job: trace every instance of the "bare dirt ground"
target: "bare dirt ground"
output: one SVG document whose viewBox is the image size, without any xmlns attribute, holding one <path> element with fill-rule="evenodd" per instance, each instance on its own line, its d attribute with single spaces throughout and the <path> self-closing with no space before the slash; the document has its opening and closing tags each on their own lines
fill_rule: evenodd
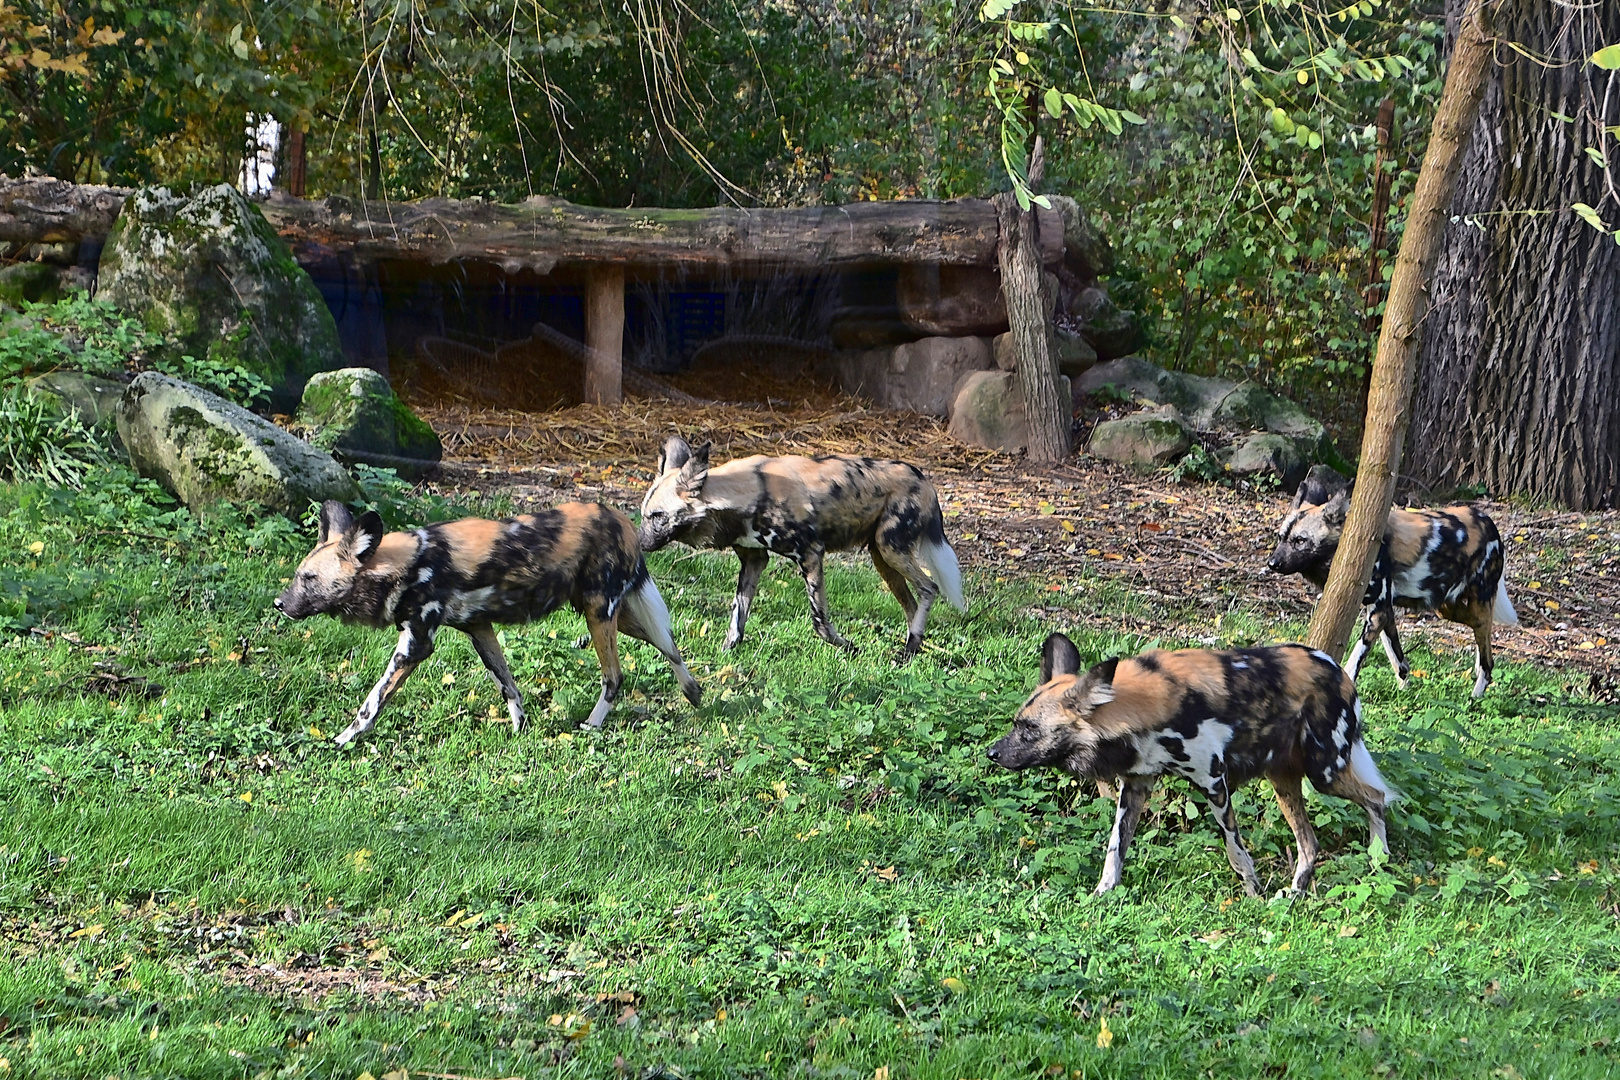
<svg viewBox="0 0 1620 1080">
<path fill-rule="evenodd" d="M 1116 580 L 1149 602 L 1128 606 L 1130 614 L 1096 618 L 1116 630 L 1183 640 L 1214 632 L 1224 614 L 1241 603 L 1257 604 L 1267 617 L 1307 619 L 1315 591 L 1299 578 L 1272 575 L 1264 568 L 1290 497 L 1226 484 L 1174 483 L 1165 474 L 1139 473 L 1078 453 L 1061 466 L 1036 468 L 1014 455 L 966 447 L 949 438 L 942 422 L 827 393 L 776 398 L 793 390 L 737 378 L 730 384 L 683 387 L 689 392 L 757 397 L 762 404 L 689 405 L 637 399 L 615 409 L 585 406 L 541 414 L 455 406 L 418 406 L 445 442 L 446 466 L 437 485 L 448 489 L 509 492 L 521 505 L 547 505 L 570 499 L 600 500 L 630 511 L 640 504 L 664 438 L 678 433 L 694 443 L 712 439 L 715 462 L 750 454 L 853 453 L 902 458 L 925 468 L 941 493 L 950 537 L 965 567 L 982 575 L 1044 578 L 1055 592 L 1089 571 Z M 1496 631 L 1498 655 L 1571 670 L 1570 689 L 1613 698 L 1620 666 L 1620 512 L 1576 513 L 1484 501 L 1507 543 L 1507 582 L 1522 625 Z M 1472 649 L 1471 631 L 1427 615 L 1412 615 L 1402 632 L 1417 632 L 1441 651 Z"/>
</svg>

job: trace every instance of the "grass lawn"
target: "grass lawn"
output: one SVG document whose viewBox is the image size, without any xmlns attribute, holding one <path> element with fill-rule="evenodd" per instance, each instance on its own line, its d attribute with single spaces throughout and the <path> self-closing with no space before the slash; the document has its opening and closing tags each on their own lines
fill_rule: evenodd
<svg viewBox="0 0 1620 1080">
<path fill-rule="evenodd" d="M 1370 746 L 1406 798 L 1391 814 L 1392 859 L 1372 866 L 1359 809 L 1311 796 L 1326 852 L 1310 897 L 1246 900 L 1213 828 L 1179 782 L 1160 789 L 1116 893 L 1091 897 L 1113 806 L 1055 773 L 1008 775 L 982 756 L 1034 682 L 1039 641 L 1069 613 L 1122 613 L 1149 602 L 1078 564 L 1063 580 L 969 579 L 972 620 L 940 607 L 922 657 L 897 667 L 902 619 L 866 560 L 837 560 L 828 571 L 835 620 L 862 651 L 845 656 L 814 640 L 798 575 L 774 561 L 738 651 L 719 652 L 736 566 L 732 557 L 671 550 L 650 560 L 707 701 L 694 713 L 652 649 L 631 643 L 627 693 L 600 733 L 577 730 L 599 688 L 594 657 L 569 646 L 583 624 L 571 614 L 503 634 L 533 725 L 516 738 L 466 638 L 451 632 L 355 749 L 331 745 L 384 665 L 394 636 L 322 619 L 292 624 L 268 604 L 310 541 L 277 521 L 199 523 L 110 470 L 79 494 L 0 486 L 0 1078 L 453 1076 L 978 1078 L 1009 1076 L 1612 1076 L 1620 1066 L 1620 717 L 1564 689 L 1555 673 L 1505 664 L 1483 702 L 1469 702 L 1470 659 L 1409 640 L 1418 678 L 1401 692 L 1378 657 L 1362 679 Z M 1238 796 L 1240 823 L 1272 890 L 1286 886 L 1290 834 L 1261 783 Z M 1162 644 L 1274 642 L 1304 631 L 1238 611 Z M 1075 633 L 1088 660 L 1153 644 L 1138 637 Z M 400 519 L 451 510 L 421 501 L 389 508 Z"/>
</svg>

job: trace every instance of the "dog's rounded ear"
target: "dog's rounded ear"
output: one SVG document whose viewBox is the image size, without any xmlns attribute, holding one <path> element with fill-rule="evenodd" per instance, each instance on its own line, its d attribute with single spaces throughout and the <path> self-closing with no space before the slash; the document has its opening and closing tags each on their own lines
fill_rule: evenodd
<svg viewBox="0 0 1620 1080">
<path fill-rule="evenodd" d="M 1115 657 L 1105 660 L 1094 666 L 1064 694 L 1064 702 L 1087 713 L 1093 709 L 1114 700 L 1115 694 L 1113 683 L 1120 658 Z"/>
<path fill-rule="evenodd" d="M 1067 636 L 1061 633 L 1051 633 L 1045 640 L 1042 647 L 1041 684 L 1049 682 L 1057 676 L 1076 674 L 1080 669 L 1080 658 L 1077 647 Z"/>
<path fill-rule="evenodd" d="M 346 541 L 350 556 L 363 563 L 375 555 L 385 532 L 384 524 L 377 512 L 368 510 L 359 517 L 347 534 Z"/>
<path fill-rule="evenodd" d="M 325 500 L 322 505 L 320 511 L 318 544 L 323 544 L 332 538 L 347 533 L 352 526 L 354 519 L 347 506 L 336 500 Z"/>
<path fill-rule="evenodd" d="M 1323 507 L 1323 518 L 1329 525 L 1342 526 L 1346 519 L 1351 495 L 1350 490 L 1346 489 L 1335 494 Z"/>
<path fill-rule="evenodd" d="M 658 474 L 662 475 L 672 469 L 681 468 L 691 457 L 691 449 L 682 437 L 676 435 L 668 438 L 660 451 L 658 462 Z"/>
<path fill-rule="evenodd" d="M 677 491 L 684 495 L 694 495 L 700 492 L 706 480 L 709 469 L 709 456 L 711 444 L 706 442 L 691 452 L 691 457 L 682 465 L 677 484 Z"/>
</svg>

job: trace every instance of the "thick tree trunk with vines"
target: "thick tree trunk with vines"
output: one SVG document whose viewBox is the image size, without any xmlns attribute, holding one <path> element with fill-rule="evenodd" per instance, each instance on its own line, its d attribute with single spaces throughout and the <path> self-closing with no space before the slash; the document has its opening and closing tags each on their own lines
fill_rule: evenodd
<svg viewBox="0 0 1620 1080">
<path fill-rule="evenodd" d="M 1411 198 L 1407 225 L 1398 251 L 1374 363 L 1355 492 L 1323 595 L 1314 613 L 1308 635 L 1309 644 L 1336 657 L 1342 656 L 1369 580 L 1393 497 L 1395 474 L 1401 463 L 1418 350 L 1426 311 L 1426 294 L 1465 149 L 1477 115 L 1492 55 L 1481 0 L 1467 0 L 1421 169 Z"/>
<path fill-rule="evenodd" d="M 1043 297 L 1044 279 L 1040 250 L 1039 225 L 1036 211 L 1022 211 L 1011 191 L 995 197 L 1000 236 L 998 254 L 1002 290 L 1016 357 L 1016 379 L 1020 386 L 1029 433 L 1027 455 L 1031 462 L 1049 464 L 1065 460 L 1072 448 L 1070 432 L 1072 401 L 1064 400 L 1056 364 L 1049 347 L 1048 309 Z"/>
<path fill-rule="evenodd" d="M 1579 201 L 1598 208 L 1610 227 L 1620 222 L 1620 207 L 1604 174 L 1584 148 L 1616 146 L 1599 128 L 1620 123 L 1620 79 L 1585 62 L 1594 49 L 1620 40 L 1620 2 L 1563 6 L 1540 0 L 1506 0 L 1493 19 L 1496 35 L 1550 61 L 1542 64 L 1503 47 L 1493 71 L 1454 201 L 1437 272 L 1413 409 L 1411 473 L 1424 487 L 1441 491 L 1479 484 L 1498 496 L 1517 494 L 1583 509 L 1620 505 L 1620 246 L 1567 209 Z M 1620 161 L 1610 161 L 1610 175 L 1620 178 Z"/>
</svg>

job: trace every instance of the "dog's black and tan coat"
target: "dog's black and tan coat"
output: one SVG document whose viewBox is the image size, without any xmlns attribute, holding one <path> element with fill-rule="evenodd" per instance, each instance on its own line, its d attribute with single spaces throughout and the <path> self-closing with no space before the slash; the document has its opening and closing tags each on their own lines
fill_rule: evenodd
<svg viewBox="0 0 1620 1080">
<path fill-rule="evenodd" d="M 1401 686 L 1410 671 L 1396 628 L 1395 607 L 1428 610 L 1473 629 L 1476 645 L 1474 698 L 1481 697 L 1491 680 L 1494 666 L 1490 641 L 1494 623 L 1516 625 L 1518 621 L 1503 581 L 1504 549 L 1494 521 L 1475 505 L 1459 504 L 1437 509 L 1391 509 L 1363 603 L 1368 610 L 1362 634 L 1345 665 L 1353 679 L 1373 642 L 1380 639 Z M 1279 542 L 1267 566 L 1278 573 L 1298 573 L 1320 587 L 1325 585 L 1344 526 L 1353 487 L 1329 470 L 1317 470 L 1298 488 L 1292 509 L 1279 528 Z"/>
<path fill-rule="evenodd" d="M 1362 740 L 1360 709 L 1353 680 L 1327 654 L 1298 645 L 1230 650 L 1151 651 L 1130 659 L 1111 659 L 1082 672 L 1077 647 L 1063 634 L 1052 634 L 1044 642 L 1040 684 L 1016 715 L 1011 731 L 986 751 L 993 762 L 1013 770 L 1049 765 L 1114 786 L 1118 808 L 1097 893 L 1107 892 L 1120 882 L 1126 852 L 1147 800 L 1161 774 L 1184 777 L 1203 794 L 1224 837 L 1228 860 L 1252 896 L 1261 892 L 1260 879 L 1238 833 L 1231 800 L 1236 789 L 1261 775 L 1269 779 L 1299 847 L 1292 888 L 1301 892 L 1311 882 L 1318 845 L 1303 799 L 1301 780 L 1308 776 L 1316 790 L 1350 799 L 1368 810 L 1371 841 L 1387 847 L 1384 808 L 1391 795 Z"/>
<path fill-rule="evenodd" d="M 708 443 L 692 450 L 682 438 L 668 439 L 658 461 L 658 476 L 643 501 L 640 538 L 643 549 L 653 552 L 674 540 L 698 548 L 733 548 L 742 565 L 725 649 L 740 643 L 755 591 L 772 552 L 795 561 L 806 582 L 814 631 L 826 641 L 845 648 L 849 644 L 832 626 L 825 596 L 823 563 L 824 553 L 866 546 L 882 579 L 898 600 L 908 620 L 907 655 L 919 651 L 930 607 L 940 591 L 959 610 L 964 608 L 957 558 L 945 538 L 937 492 L 917 467 L 902 462 L 850 456 L 753 456 L 710 468 Z"/>
<path fill-rule="evenodd" d="M 602 693 L 586 724 L 599 727 L 615 700 L 622 682 L 617 641 L 620 632 L 652 644 L 668 659 L 687 698 L 696 706 L 701 693 L 672 638 L 668 610 L 648 573 L 631 521 L 621 513 L 597 504 L 572 503 L 504 521 L 468 519 L 386 534 L 379 515 L 368 511 L 356 519 L 340 502 L 328 501 L 322 507 L 318 542 L 274 605 L 295 620 L 323 613 L 365 626 L 399 628 L 400 638 L 387 669 L 337 742 L 344 745 L 371 728 L 389 698 L 419 664 L 432 655 L 436 633 L 445 625 L 464 631 L 503 692 L 515 732 L 525 720 L 521 696 L 508 668 L 493 626 L 541 619 L 566 604 L 584 616 L 602 668 Z"/>
</svg>

